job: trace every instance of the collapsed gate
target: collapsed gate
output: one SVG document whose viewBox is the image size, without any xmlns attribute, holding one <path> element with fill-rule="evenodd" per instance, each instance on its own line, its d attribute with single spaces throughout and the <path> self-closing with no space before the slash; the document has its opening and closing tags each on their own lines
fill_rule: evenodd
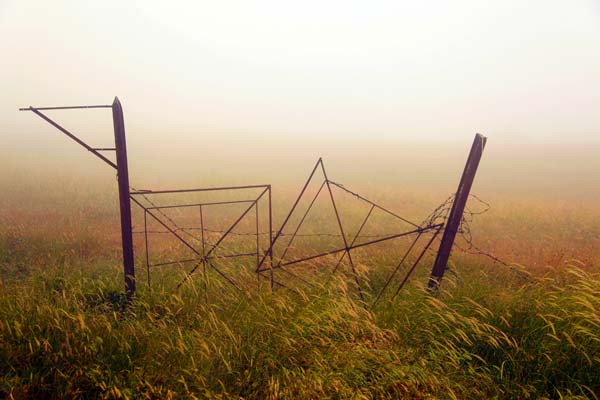
<svg viewBox="0 0 600 400">
<path fill-rule="evenodd" d="M 135 232 L 144 235 L 144 251 L 148 285 L 152 268 L 174 265 L 188 265 L 184 280 L 179 283 L 178 288 L 200 270 L 206 283 L 207 269 L 214 270 L 224 281 L 242 291 L 242 286 L 230 273 L 219 266 L 221 260 L 242 258 L 253 260 L 253 271 L 259 279 L 268 280 L 272 290 L 275 286 L 295 290 L 296 285 L 312 285 L 310 277 L 322 278 L 325 271 L 330 276 L 343 269 L 349 274 L 361 301 L 370 303 L 373 308 L 382 298 L 404 265 L 408 265 L 408 269 L 392 294 L 391 299 L 398 294 L 442 230 L 443 234 L 429 281 L 430 288 L 435 289 L 443 277 L 486 140 L 482 135 L 476 134 L 446 225 L 428 217 L 423 223 L 415 223 L 356 193 L 329 178 L 322 159 L 318 160 L 279 229 L 274 230 L 271 184 L 167 190 L 136 190 L 129 185 L 129 177 L 123 113 L 120 101 L 116 97 L 112 105 L 45 107 L 28 107 L 19 110 L 31 111 L 116 170 L 118 177 L 125 286 L 128 298 L 135 293 L 135 279 L 131 201 L 143 211 L 143 230 Z M 85 109 L 112 109 L 115 139 L 115 146 L 108 148 L 92 147 L 46 115 L 43 111 Z M 367 299 L 363 288 L 366 283 L 363 275 L 358 271 L 355 253 L 371 247 L 396 243 L 398 239 L 406 240 L 391 269 L 384 279 L 380 290 L 372 299 Z M 149 236 L 154 234 L 167 234 L 185 250 L 187 257 L 152 262 Z M 324 233 L 313 230 L 307 233 L 300 231 L 307 226 L 307 218 L 319 201 L 329 204 L 335 232 Z M 233 199 L 184 202 L 172 200 L 158 204 L 158 198 L 176 194 L 217 193 L 226 191 L 241 194 Z M 349 196 L 366 207 L 360 222 L 350 229 L 340 209 L 338 196 Z M 212 229 L 206 225 L 206 217 L 216 207 L 239 207 L 237 216 L 224 227 Z M 380 221 L 393 221 L 393 231 L 367 233 L 367 227 L 384 226 L 381 222 L 374 222 L 378 213 Z M 182 226 L 173 212 L 193 214 L 194 226 Z M 235 236 L 252 237 L 252 244 L 238 245 L 228 249 L 226 245 Z M 303 248 L 301 238 L 318 238 L 320 248 Z M 105 156 L 104 152 L 115 152 L 116 163 Z M 311 194 L 308 187 L 315 182 L 320 182 Z M 318 219 L 317 226 L 323 226 L 325 222 Z M 327 236 L 330 241 L 319 240 L 323 236 Z M 153 231 L 151 224 L 161 228 Z M 259 210 L 264 210 L 261 218 Z"/>
</svg>

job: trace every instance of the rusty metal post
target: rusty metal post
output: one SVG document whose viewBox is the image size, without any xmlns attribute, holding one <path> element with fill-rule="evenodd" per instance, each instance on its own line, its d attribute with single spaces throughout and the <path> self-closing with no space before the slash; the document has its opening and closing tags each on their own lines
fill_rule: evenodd
<svg viewBox="0 0 600 400">
<path fill-rule="evenodd" d="M 136 288 L 135 281 L 133 243 L 131 210 L 129 180 L 127 154 L 123 111 L 119 99 L 115 97 L 112 107 L 114 130 L 116 158 L 120 208 L 123 260 L 125 287 L 126 295 L 129 300 L 135 293 Z"/>
<path fill-rule="evenodd" d="M 269 261 L 270 271 L 270 288 L 271 292 L 273 292 L 275 280 L 274 281 L 273 262 L 273 249 L 274 241 L 273 237 L 272 212 L 272 190 L 271 185 L 268 185 L 268 202 L 269 224 L 269 247 L 268 254 L 270 262 Z M 278 232 L 276 236 L 280 234 L 282 232 Z"/>
<path fill-rule="evenodd" d="M 431 291 L 435 291 L 438 287 L 447 267 L 447 263 L 462 219 L 464 210 L 486 142 L 487 138 L 478 133 L 475 137 L 458 187 L 453 204 L 443 235 L 433 268 L 431 274 L 428 286 Z"/>
</svg>

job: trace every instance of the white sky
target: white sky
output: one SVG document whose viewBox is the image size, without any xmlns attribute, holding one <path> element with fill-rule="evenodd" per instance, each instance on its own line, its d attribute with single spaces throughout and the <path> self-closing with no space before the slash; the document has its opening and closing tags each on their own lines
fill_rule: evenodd
<svg viewBox="0 0 600 400">
<path fill-rule="evenodd" d="M 34 116 L 16 111 L 19 106 L 110 103 L 117 94 L 124 104 L 127 126 L 149 139 L 176 132 L 179 138 L 217 136 L 222 134 L 342 137 L 347 136 L 460 141 L 469 144 L 474 132 L 481 132 L 500 141 L 597 141 L 600 136 L 600 0 L 552 1 L 347 1 L 24 1 L 0 0 L 0 118 L 0 136 L 30 139 L 35 136 L 21 134 L 41 129 Z"/>
</svg>

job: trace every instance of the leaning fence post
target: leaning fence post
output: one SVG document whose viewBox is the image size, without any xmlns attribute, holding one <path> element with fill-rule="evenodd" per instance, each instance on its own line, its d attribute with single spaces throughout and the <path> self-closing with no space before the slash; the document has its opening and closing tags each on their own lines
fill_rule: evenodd
<svg viewBox="0 0 600 400">
<path fill-rule="evenodd" d="M 112 107 L 114 129 L 116 157 L 120 210 L 123 259 L 125 286 L 126 295 L 129 300 L 135 293 L 135 278 L 132 227 L 129 180 L 126 143 L 123 111 L 119 99 L 115 97 Z"/>
<path fill-rule="evenodd" d="M 443 235 L 433 268 L 431 274 L 428 286 L 431 291 L 436 291 L 447 267 L 447 263 L 462 219 L 464 210 L 486 142 L 487 138 L 478 133 L 475 137 L 454 199 L 453 204 Z"/>
</svg>

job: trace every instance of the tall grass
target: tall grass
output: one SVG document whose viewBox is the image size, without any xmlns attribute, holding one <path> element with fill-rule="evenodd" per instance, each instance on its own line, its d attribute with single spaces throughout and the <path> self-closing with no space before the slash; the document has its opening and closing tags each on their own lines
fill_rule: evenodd
<svg viewBox="0 0 600 400">
<path fill-rule="evenodd" d="M 121 293 L 123 284 L 119 264 L 118 232 L 109 234 L 104 228 L 58 214 L 51 223 L 22 216 L 0 230 L 0 398 L 236 398 L 259 399 L 324 398 L 440 398 L 447 399 L 482 398 L 598 398 L 600 391 L 600 276 L 591 265 L 557 263 L 556 267 L 512 269 L 497 266 L 475 256 L 458 254 L 438 296 L 430 296 L 423 286 L 427 272 L 425 266 L 391 303 L 388 297 L 372 311 L 357 300 L 352 280 L 340 274 L 298 294 L 281 289 L 271 293 L 267 284 L 257 290 L 255 275 L 237 274 L 248 293 L 241 293 L 221 281 L 216 274 L 209 274 L 206 290 L 200 274 L 178 291 L 171 290 L 181 274 L 165 275 L 148 290 L 141 282 L 134 302 L 128 307 Z M 379 291 L 386 270 L 384 254 L 365 253 L 376 265 L 360 270 L 372 286 L 366 285 L 368 299 Z M 594 260 L 598 253 L 586 252 L 585 258 Z M 104 220 L 105 210 L 96 218 Z"/>
<path fill-rule="evenodd" d="M 115 270 L 103 264 L 88 264 L 86 274 L 52 265 L 3 282 L 0 303 L 0 387 L 5 397 L 22 398 L 337 398 L 528 398 L 595 397 L 600 389 L 600 277 L 572 266 L 556 275 L 561 279 L 531 281 L 524 285 L 503 285 L 501 272 L 494 281 L 484 281 L 465 274 L 459 280 L 448 278 L 440 295 L 432 298 L 418 283 L 410 286 L 393 302 L 380 305 L 373 313 L 355 301 L 342 277 L 299 296 L 290 292 L 262 290 L 243 295 L 210 277 L 207 294 L 199 281 L 176 294 L 156 286 L 152 292 L 142 289 L 130 308 L 119 293 L 121 282 Z"/>
</svg>

